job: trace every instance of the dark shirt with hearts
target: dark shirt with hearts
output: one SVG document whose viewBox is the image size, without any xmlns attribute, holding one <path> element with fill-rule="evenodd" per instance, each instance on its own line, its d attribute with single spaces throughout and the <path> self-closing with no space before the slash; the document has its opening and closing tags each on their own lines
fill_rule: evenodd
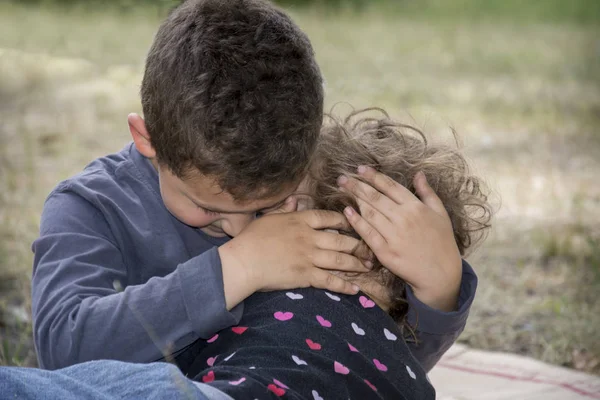
<svg viewBox="0 0 600 400">
<path fill-rule="evenodd" d="M 257 293 L 246 300 L 245 312 L 238 326 L 224 330 L 208 340 L 199 340 L 194 344 L 196 355 L 187 375 L 214 387 L 236 399 L 263 399 L 276 398 L 299 399 L 435 399 L 435 392 L 422 368 L 411 354 L 395 321 L 362 292 L 353 296 L 333 294 L 315 288 L 308 288 L 285 292 Z"/>
</svg>

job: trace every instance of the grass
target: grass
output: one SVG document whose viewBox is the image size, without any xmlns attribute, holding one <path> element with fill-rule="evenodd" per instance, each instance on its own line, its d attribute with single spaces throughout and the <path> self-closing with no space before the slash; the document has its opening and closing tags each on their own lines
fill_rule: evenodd
<svg viewBox="0 0 600 400">
<path fill-rule="evenodd" d="M 546 16 L 529 11 L 515 19 L 504 8 L 494 16 L 474 10 L 463 13 L 443 8 L 457 2 L 427 1 L 439 8 L 392 13 L 371 7 L 361 13 L 346 9 L 336 12 L 319 8 L 294 8 L 291 13 L 311 38 L 327 82 L 327 108 L 344 101 L 356 107 L 381 106 L 398 118 L 411 121 L 444 140 L 451 138 L 449 126 L 456 128 L 476 171 L 486 177 L 502 203 L 491 236 L 471 260 L 480 277 L 480 286 L 468 326 L 460 340 L 476 347 L 528 355 L 549 362 L 600 374 L 600 343 L 596 340 L 600 325 L 596 295 L 599 289 L 600 191 L 596 181 L 600 168 L 600 29 L 592 22 L 595 5 L 585 18 L 574 11 L 557 12 L 559 2 L 552 0 Z M 0 281 L 0 365 L 35 365 L 29 324 L 21 319 L 23 310 L 29 310 L 29 277 L 32 261 L 30 246 L 37 234 L 39 216 L 45 197 L 58 181 L 80 170 L 93 158 L 120 149 L 129 139 L 125 124 L 127 112 L 140 112 L 138 93 L 144 57 L 160 19 L 157 11 L 150 8 L 127 12 L 67 10 L 2 3 L 0 7 Z"/>
</svg>

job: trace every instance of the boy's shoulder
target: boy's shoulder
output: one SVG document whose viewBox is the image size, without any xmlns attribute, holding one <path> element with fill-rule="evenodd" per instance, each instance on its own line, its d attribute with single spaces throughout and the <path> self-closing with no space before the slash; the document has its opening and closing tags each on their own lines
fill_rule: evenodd
<svg viewBox="0 0 600 400">
<path fill-rule="evenodd" d="M 49 198 L 59 193 L 72 192 L 94 203 L 99 199 L 105 198 L 117 200 L 127 194 L 129 198 L 133 192 L 139 194 L 140 191 L 154 191 L 150 181 L 152 171 L 148 170 L 150 163 L 137 152 L 133 143 L 129 143 L 121 151 L 98 158 L 89 163 L 83 170 L 59 183 L 48 196 Z M 140 164 L 147 163 L 141 167 L 146 167 L 146 171 L 140 170 Z"/>
</svg>

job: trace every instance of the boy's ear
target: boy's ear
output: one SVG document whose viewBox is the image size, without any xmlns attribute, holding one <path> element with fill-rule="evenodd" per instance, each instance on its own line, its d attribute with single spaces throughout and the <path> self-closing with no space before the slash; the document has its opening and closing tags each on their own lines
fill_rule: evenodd
<svg viewBox="0 0 600 400">
<path fill-rule="evenodd" d="M 156 154 L 154 149 L 151 144 L 150 136 L 146 128 L 145 123 L 142 117 L 137 114 L 133 113 L 128 115 L 128 123 L 129 129 L 135 145 L 137 149 L 141 154 L 150 159 L 155 158 Z"/>
</svg>

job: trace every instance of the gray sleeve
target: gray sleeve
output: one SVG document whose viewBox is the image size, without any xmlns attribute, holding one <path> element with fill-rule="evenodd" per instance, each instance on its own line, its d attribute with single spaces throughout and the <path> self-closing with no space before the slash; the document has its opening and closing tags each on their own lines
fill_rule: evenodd
<svg viewBox="0 0 600 400">
<path fill-rule="evenodd" d="M 465 328 L 470 309 L 475 296 L 478 280 L 474 270 L 467 262 L 463 260 L 463 272 L 457 310 L 452 312 L 445 312 L 434 309 L 424 304 L 415 297 L 411 289 L 407 287 L 407 297 L 409 304 L 408 322 L 416 328 L 417 343 L 412 342 L 408 344 L 413 355 L 420 363 L 426 372 L 430 371 L 444 354 L 454 343 Z"/>
<path fill-rule="evenodd" d="M 40 237 L 33 243 L 34 261 L 32 281 L 32 306 L 35 344 L 40 366 L 51 370 L 94 359 L 111 359 L 133 362 L 150 362 L 161 358 L 201 337 L 209 337 L 216 331 L 238 323 L 243 309 L 241 305 L 230 312 L 226 311 L 220 260 L 216 247 L 177 266 L 173 272 L 163 277 L 155 277 L 140 285 L 127 286 L 127 267 L 102 214 L 90 203 L 73 193 L 60 192 L 52 195 L 45 204 L 41 222 Z M 123 291 L 117 290 L 119 283 L 126 287 Z"/>
</svg>

